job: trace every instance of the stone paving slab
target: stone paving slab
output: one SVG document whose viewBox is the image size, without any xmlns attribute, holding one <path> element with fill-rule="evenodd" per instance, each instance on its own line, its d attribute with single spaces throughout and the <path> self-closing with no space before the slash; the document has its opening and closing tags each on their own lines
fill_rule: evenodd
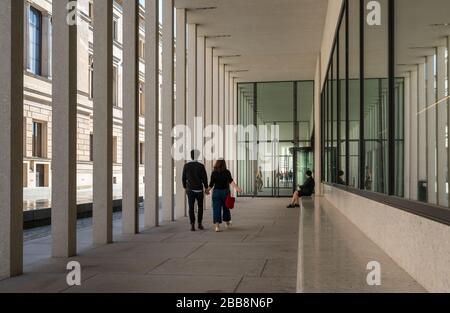
<svg viewBox="0 0 450 313">
<path fill-rule="evenodd" d="M 232 277 L 193 276 L 171 275 L 149 275 L 127 274 L 99 274 L 88 280 L 80 287 L 73 287 L 65 291 L 71 293 L 97 293 L 101 292 L 114 293 L 185 293 L 188 291 L 194 293 L 230 293 L 234 292 L 241 278 L 240 276 Z"/>
</svg>

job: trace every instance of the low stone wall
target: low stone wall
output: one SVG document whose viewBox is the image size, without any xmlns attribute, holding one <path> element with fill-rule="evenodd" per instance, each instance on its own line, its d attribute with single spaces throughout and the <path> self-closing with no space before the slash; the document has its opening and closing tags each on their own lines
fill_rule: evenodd
<svg viewBox="0 0 450 313">
<path fill-rule="evenodd" d="M 379 246 L 398 264 L 426 289 L 431 292 L 450 292 L 450 227 L 446 225 L 398 209 L 331 186 L 324 185 L 324 197 Z"/>
</svg>

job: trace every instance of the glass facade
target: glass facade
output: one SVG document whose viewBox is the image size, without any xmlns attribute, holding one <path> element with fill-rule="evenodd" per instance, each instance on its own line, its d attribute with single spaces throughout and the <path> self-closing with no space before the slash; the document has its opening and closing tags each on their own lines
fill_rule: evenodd
<svg viewBox="0 0 450 313">
<path fill-rule="evenodd" d="M 322 122 L 323 180 L 328 183 L 346 185 L 366 191 L 390 195 L 447 207 L 449 203 L 448 170 L 449 166 L 448 123 L 450 119 L 448 82 L 449 72 L 450 25 L 446 11 L 450 13 L 450 2 L 443 0 L 380 0 L 379 7 L 368 0 L 345 0 L 321 95 Z"/>
<path fill-rule="evenodd" d="M 313 170 L 313 126 L 314 82 L 309 81 L 283 82 L 242 83 L 238 85 L 238 134 L 238 184 L 242 187 L 244 196 L 263 196 L 274 197 L 291 196 L 296 186 L 304 182 L 306 170 Z"/>
</svg>

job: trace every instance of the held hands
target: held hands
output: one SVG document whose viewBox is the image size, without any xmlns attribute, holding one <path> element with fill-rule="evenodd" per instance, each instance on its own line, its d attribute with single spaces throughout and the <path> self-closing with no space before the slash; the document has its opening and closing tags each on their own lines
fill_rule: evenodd
<svg viewBox="0 0 450 313">
<path fill-rule="evenodd" d="M 206 190 L 205 188 L 205 193 L 208 197 L 211 193 L 212 188 L 208 188 Z M 239 187 L 237 185 L 235 189 L 237 193 L 242 193 L 242 189 Z"/>
</svg>

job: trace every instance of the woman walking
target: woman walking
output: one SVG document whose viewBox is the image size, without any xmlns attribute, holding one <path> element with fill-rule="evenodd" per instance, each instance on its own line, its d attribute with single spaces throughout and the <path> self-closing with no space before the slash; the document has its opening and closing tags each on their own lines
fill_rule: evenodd
<svg viewBox="0 0 450 313">
<path fill-rule="evenodd" d="M 230 185 L 234 188 L 237 193 L 241 193 L 241 189 L 235 183 L 230 172 L 227 168 L 225 160 L 218 160 L 215 164 L 213 173 L 212 173 L 208 191 L 207 192 L 208 195 L 214 187 L 212 198 L 213 210 L 213 220 L 215 227 L 215 232 L 220 232 L 220 223 L 225 222 L 228 229 L 231 225 L 231 213 L 229 208 L 227 208 L 225 204 L 227 196 L 230 194 Z"/>
</svg>

